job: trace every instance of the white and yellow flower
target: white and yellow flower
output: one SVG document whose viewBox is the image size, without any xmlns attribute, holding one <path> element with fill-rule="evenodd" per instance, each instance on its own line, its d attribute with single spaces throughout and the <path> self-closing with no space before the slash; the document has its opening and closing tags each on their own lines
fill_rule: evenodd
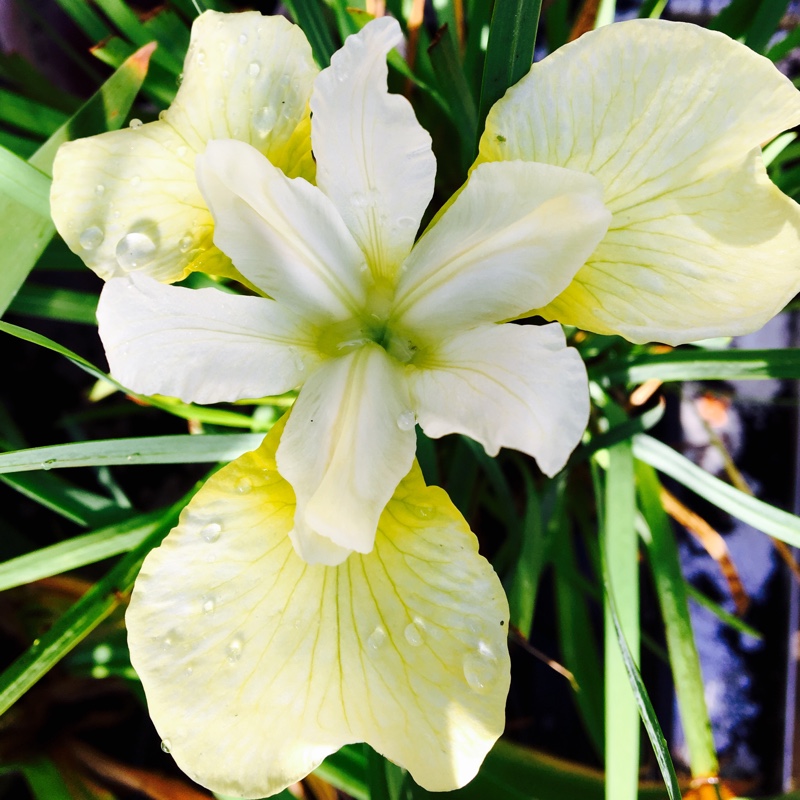
<svg viewBox="0 0 800 800">
<path fill-rule="evenodd" d="M 769 181 L 761 157 L 761 147 L 783 130 L 800 124 L 800 94 L 770 61 L 724 35 L 686 24 L 654 20 L 639 20 L 610 25 L 586 34 L 540 62 L 490 110 L 477 163 L 523 160 L 566 167 L 593 175 L 602 183 L 604 202 L 613 215 L 607 235 L 564 293 L 534 313 L 591 331 L 621 335 L 634 342 L 657 341 L 678 344 L 715 336 L 739 335 L 758 329 L 800 291 L 800 208 Z"/>
</svg>

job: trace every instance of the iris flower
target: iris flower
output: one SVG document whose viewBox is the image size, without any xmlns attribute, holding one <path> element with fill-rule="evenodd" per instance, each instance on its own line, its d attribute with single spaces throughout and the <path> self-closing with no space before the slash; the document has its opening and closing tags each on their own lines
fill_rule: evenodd
<svg viewBox="0 0 800 800">
<path fill-rule="evenodd" d="M 195 23 L 182 86 L 172 107 L 155 123 L 66 145 L 56 161 L 52 205 L 57 226 L 69 245 L 106 281 L 97 315 L 113 375 L 134 390 L 212 403 L 299 390 L 297 404 L 259 447 L 212 476 L 182 514 L 179 525 L 145 561 L 128 611 L 129 644 L 157 728 L 182 769 L 219 793 L 249 797 L 271 794 L 302 777 L 343 744 L 365 740 L 433 791 L 466 784 L 502 730 L 509 671 L 505 639 L 509 613 L 501 585 L 444 492 L 425 485 L 414 459 L 416 422 L 431 437 L 464 432 L 494 454 L 505 445 L 533 455 L 547 475 L 558 471 L 581 436 L 589 412 L 585 370 L 557 324 L 534 326 L 503 322 L 532 313 L 635 340 L 680 341 L 752 329 L 769 319 L 797 289 L 797 207 L 768 182 L 756 146 L 800 119 L 800 105 L 792 85 L 752 52 L 717 34 L 659 22 L 623 23 L 586 36 L 540 63 L 492 109 L 470 179 L 415 244 L 417 230 L 433 190 L 435 164 L 429 139 L 404 99 L 386 92 L 386 54 L 402 40 L 396 21 L 377 19 L 348 41 L 318 75 L 303 35 L 281 19 L 206 13 Z M 254 296 L 168 286 L 194 270 L 238 278 Z"/>
</svg>

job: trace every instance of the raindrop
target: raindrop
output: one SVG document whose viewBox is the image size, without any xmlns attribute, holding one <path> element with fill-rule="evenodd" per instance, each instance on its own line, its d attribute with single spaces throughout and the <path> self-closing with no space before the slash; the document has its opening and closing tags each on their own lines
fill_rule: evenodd
<svg viewBox="0 0 800 800">
<path fill-rule="evenodd" d="M 334 68 L 334 73 L 336 77 L 339 82 L 343 82 L 347 81 L 349 77 L 349 73 L 345 70 L 340 68 L 338 69 Z"/>
<path fill-rule="evenodd" d="M 137 118 L 132 118 L 134 119 L 131 119 L 129 124 L 131 129 L 135 130 L 141 128 L 143 124 L 141 120 Z"/>
<path fill-rule="evenodd" d="M 132 232 L 123 236 L 117 244 L 115 253 L 118 264 L 126 270 L 144 266 L 150 263 L 155 256 L 156 246 L 152 239 L 145 234 L 137 232 Z"/>
<path fill-rule="evenodd" d="M 204 613 L 209 614 L 214 612 L 216 603 L 213 596 L 207 596 L 203 598 L 202 609 Z"/>
<path fill-rule="evenodd" d="M 385 630 L 381 626 L 377 626 L 367 640 L 367 644 L 369 648 L 376 651 L 383 645 L 387 637 Z"/>
<path fill-rule="evenodd" d="M 132 186 L 137 186 L 140 184 L 141 180 L 140 176 L 137 175 L 132 177 L 130 182 Z"/>
<path fill-rule="evenodd" d="M 48 459 L 41 464 L 41 468 L 46 471 L 51 469 L 52 466 L 56 463 L 56 459 Z"/>
<path fill-rule="evenodd" d="M 86 229 L 80 234 L 79 241 L 80 245 L 83 249 L 88 251 L 93 250 L 101 244 L 104 238 L 103 230 L 97 226 L 91 226 Z"/>
<path fill-rule="evenodd" d="M 416 422 L 415 415 L 413 411 L 408 410 L 401 413 L 396 420 L 398 428 L 402 431 L 409 431 L 414 429 Z"/>
<path fill-rule="evenodd" d="M 206 64 L 206 55 L 204 51 L 200 50 L 197 56 L 197 63 L 203 68 Z"/>
<path fill-rule="evenodd" d="M 246 33 L 243 33 L 239 35 L 238 40 L 240 45 L 244 45 L 248 42 L 248 38 Z"/>
<path fill-rule="evenodd" d="M 212 522 L 205 525 L 200 532 L 201 537 L 207 542 L 211 543 L 215 542 L 219 539 L 222 529 L 220 523 Z"/>
<path fill-rule="evenodd" d="M 171 751 L 171 744 L 169 739 L 164 739 L 166 740 L 162 740 L 160 747 L 163 752 L 169 754 Z"/>
<path fill-rule="evenodd" d="M 407 641 L 412 647 L 417 647 L 423 644 L 423 637 L 421 631 L 414 623 L 410 623 L 405 627 L 404 635 Z"/>
<path fill-rule="evenodd" d="M 188 235 L 180 239 L 179 246 L 180 252 L 183 253 L 187 252 L 190 248 L 193 242 L 192 237 Z"/>
<path fill-rule="evenodd" d="M 98 184 L 95 188 L 95 194 L 99 197 L 103 196 L 105 192 L 105 186 L 102 184 Z"/>
<path fill-rule="evenodd" d="M 227 659 L 229 663 L 236 663 L 241 657 L 243 646 L 243 642 L 241 638 L 235 637 L 228 646 L 227 651 Z"/>
<path fill-rule="evenodd" d="M 177 77 L 176 80 L 177 85 L 179 86 L 183 83 L 184 75 L 182 71 Z"/>
<path fill-rule="evenodd" d="M 471 654 L 466 657 L 463 664 L 464 676 L 467 683 L 473 691 L 481 693 L 488 692 L 496 679 L 498 670 L 498 662 L 490 648 L 484 642 L 480 642 L 477 652 Z"/>
<path fill-rule="evenodd" d="M 237 481 L 236 485 L 236 489 L 238 493 L 243 494 L 247 494 L 252 490 L 253 486 L 252 481 L 246 477 L 242 477 Z"/>
<path fill-rule="evenodd" d="M 256 113 L 253 120 L 255 128 L 260 135 L 265 136 L 271 132 L 275 124 L 277 117 L 276 111 L 268 106 L 264 106 Z"/>
<path fill-rule="evenodd" d="M 188 148 L 186 145 L 182 145 L 177 148 L 176 153 L 179 158 L 182 158 L 186 156 L 188 152 Z"/>
<path fill-rule="evenodd" d="M 414 506 L 413 511 L 418 518 L 425 519 L 431 516 L 431 508 L 426 506 Z"/>
<path fill-rule="evenodd" d="M 397 225 L 398 227 L 407 229 L 415 226 L 416 222 L 414 218 L 407 216 L 403 216 L 397 219 Z"/>
<path fill-rule="evenodd" d="M 254 61 L 249 64 L 248 69 L 248 74 L 252 77 L 257 77 L 261 70 L 261 65 L 256 61 Z"/>
</svg>

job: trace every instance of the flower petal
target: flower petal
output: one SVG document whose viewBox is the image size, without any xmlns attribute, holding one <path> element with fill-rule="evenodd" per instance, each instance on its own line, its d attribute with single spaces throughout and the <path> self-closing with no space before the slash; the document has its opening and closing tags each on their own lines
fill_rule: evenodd
<svg viewBox="0 0 800 800">
<path fill-rule="evenodd" d="M 435 332 L 515 317 L 532 308 L 544 305 L 565 289 L 606 232 L 610 215 L 603 205 L 601 184 L 590 175 L 541 164 L 517 162 L 479 165 L 452 206 L 419 241 L 404 264 L 397 291 L 395 311 L 400 325 Z"/>
<path fill-rule="evenodd" d="M 274 469 L 278 425 L 258 451 L 244 455 L 209 479 L 181 516 L 180 523 L 147 558 L 137 581 L 126 618 L 132 662 L 142 681 L 155 726 L 180 767 L 210 790 L 227 795 L 257 797 L 272 794 L 303 777 L 345 743 L 364 741 L 410 771 L 416 781 L 429 790 L 450 790 L 469 782 L 503 728 L 509 666 L 506 639 L 508 609 L 499 579 L 477 551 L 477 541 L 442 489 L 426 488 L 417 467 L 403 480 L 381 519 L 373 553 L 351 556 L 338 568 L 307 564 L 298 557 L 287 538 L 294 510 L 292 489 Z"/>
<path fill-rule="evenodd" d="M 256 12 L 225 14 L 206 12 L 195 20 L 182 83 L 172 105 L 159 120 L 134 129 L 111 132 L 65 144 L 59 149 L 54 166 L 51 206 L 56 227 L 71 249 L 104 280 L 139 270 L 165 283 L 180 280 L 193 270 L 237 276 L 228 259 L 212 244 L 213 222 L 194 180 L 194 158 L 211 138 L 239 138 L 254 145 L 288 174 L 313 178 L 308 100 L 316 70 L 309 45 L 300 29 L 278 16 L 265 17 Z"/>
<path fill-rule="evenodd" d="M 413 462 L 416 440 L 408 392 L 402 368 L 377 345 L 367 344 L 344 356 L 328 361 L 309 377 L 294 406 L 278 449 L 278 463 L 281 473 L 292 486 L 297 497 L 298 521 L 294 534 L 299 539 L 307 528 L 329 539 L 342 548 L 367 553 L 371 551 L 379 516 Z M 311 543 L 301 543 L 297 549 L 309 560 L 323 560 L 314 557 Z"/>
<path fill-rule="evenodd" d="M 757 328 L 800 288 L 800 260 L 797 256 L 800 225 L 798 206 L 771 187 L 760 163 L 751 152 L 779 132 L 800 122 L 800 95 L 769 61 L 723 35 L 685 24 L 641 19 L 607 26 L 580 38 L 538 64 L 491 110 L 480 146 L 480 161 L 528 159 L 592 173 L 603 184 L 605 202 L 613 217 L 608 236 L 558 301 L 540 312 L 549 317 L 604 333 L 620 333 L 636 341 L 660 340 L 675 344 L 703 336 L 736 334 Z"/>
<path fill-rule="evenodd" d="M 97 312 L 100 333 L 113 376 L 128 388 L 143 394 L 166 394 L 188 402 L 211 403 L 280 394 L 298 386 L 319 362 L 315 347 L 315 334 L 306 321 L 271 300 L 230 294 L 213 288 L 196 290 L 164 285 L 146 276 L 134 274 L 128 277 L 111 279 L 103 288 Z"/>
<path fill-rule="evenodd" d="M 363 255 L 330 200 L 318 189 L 303 179 L 290 179 L 251 146 L 234 140 L 211 141 L 204 153 L 197 157 L 197 181 L 215 220 L 214 240 L 252 284 L 308 319 L 328 318 L 343 319 L 359 312 L 366 298 L 361 268 L 365 267 Z"/>
<path fill-rule="evenodd" d="M 375 277 L 391 277 L 410 250 L 423 214 L 432 196 L 436 167 L 429 134 L 420 126 L 408 101 L 387 91 L 387 54 L 403 40 L 397 20 L 383 17 L 370 22 L 358 33 L 347 38 L 344 45 L 331 59 L 331 66 L 321 72 L 315 82 L 311 100 L 313 149 L 317 160 L 317 184 L 333 201 L 364 252 Z"/>
<path fill-rule="evenodd" d="M 414 405 L 420 425 L 428 436 L 435 438 L 451 433 L 463 433 L 481 443 L 489 455 L 495 456 L 501 447 L 514 448 L 535 457 L 542 471 L 551 477 L 562 468 L 585 430 L 589 413 L 589 400 L 586 370 L 577 351 L 566 346 L 562 328 L 556 324 L 539 327 L 526 325 L 505 324 L 482 326 L 457 335 L 441 344 L 427 359 L 424 367 L 410 372 L 409 381 Z"/>
</svg>

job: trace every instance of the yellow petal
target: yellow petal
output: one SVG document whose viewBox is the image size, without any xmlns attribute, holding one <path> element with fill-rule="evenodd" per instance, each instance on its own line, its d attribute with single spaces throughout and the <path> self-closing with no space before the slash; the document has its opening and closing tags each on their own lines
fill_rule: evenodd
<svg viewBox="0 0 800 800">
<path fill-rule="evenodd" d="M 301 176 L 314 180 L 308 102 L 316 70 L 305 35 L 282 17 L 264 17 L 256 12 L 225 14 L 206 12 L 195 21 L 181 85 L 172 106 L 155 122 L 68 143 L 61 147 L 55 160 L 51 207 L 56 227 L 71 249 L 105 280 L 139 270 L 165 283 L 180 280 L 193 270 L 241 278 L 228 259 L 213 244 L 213 221 L 195 182 L 194 159 L 211 139 L 234 138 L 251 143 L 291 177 Z"/>
<path fill-rule="evenodd" d="M 364 741 L 411 772 L 416 781 L 430 790 L 450 790 L 469 781 L 503 728 L 509 668 L 506 640 L 508 609 L 499 579 L 477 551 L 477 541 L 442 489 L 425 487 L 418 466 L 404 479 L 382 517 L 373 553 L 352 555 L 339 567 L 308 565 L 297 556 L 288 538 L 294 511 L 293 491 L 275 470 L 274 452 L 280 432 L 276 427 L 259 450 L 241 457 L 210 479 L 182 515 L 178 526 L 144 563 L 127 616 L 132 661 L 141 678 L 156 727 L 182 770 L 217 793 L 262 798 L 301 778 L 344 743 Z"/>
<path fill-rule="evenodd" d="M 800 208 L 771 185 L 755 150 L 777 133 L 800 122 L 800 95 L 769 61 L 723 35 L 685 24 L 645 20 L 614 24 L 588 34 L 539 63 L 492 108 L 480 146 L 480 161 L 526 159 L 592 173 L 604 187 L 604 202 L 613 215 L 608 234 L 562 296 L 540 312 L 549 318 L 604 333 L 619 333 L 635 341 L 660 340 L 675 344 L 707 336 L 739 334 L 759 327 L 800 289 Z"/>
</svg>

